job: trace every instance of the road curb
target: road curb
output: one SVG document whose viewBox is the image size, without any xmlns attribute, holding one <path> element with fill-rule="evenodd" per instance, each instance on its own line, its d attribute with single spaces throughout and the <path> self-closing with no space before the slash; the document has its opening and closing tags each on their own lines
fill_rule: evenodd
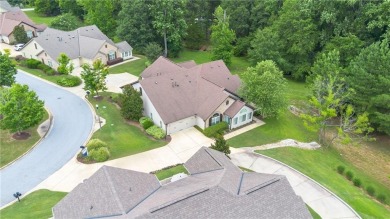
<svg viewBox="0 0 390 219">
<path fill-rule="evenodd" d="M 9 163 L 0 168 L 0 170 L 2 170 L 9 166 L 10 166 L 17 161 L 32 151 L 47 135 L 51 130 L 52 128 L 53 121 L 53 117 L 50 111 L 47 107 L 44 107 L 46 111 L 49 115 L 49 121 L 50 119 L 49 127 L 48 131 L 36 142 L 34 144 L 31 148 L 15 159 Z"/>
<path fill-rule="evenodd" d="M 260 156 L 274 161 L 282 165 L 291 169 L 309 179 L 316 184 L 328 192 L 333 196 L 343 203 L 346 206 L 360 219 L 361 219 L 361 216 L 348 204 L 342 199 L 331 191 L 319 183 L 315 180 L 299 171 L 292 167 L 280 161 L 262 154 L 260 154 L 254 151 L 251 152 L 253 153 Z"/>
</svg>

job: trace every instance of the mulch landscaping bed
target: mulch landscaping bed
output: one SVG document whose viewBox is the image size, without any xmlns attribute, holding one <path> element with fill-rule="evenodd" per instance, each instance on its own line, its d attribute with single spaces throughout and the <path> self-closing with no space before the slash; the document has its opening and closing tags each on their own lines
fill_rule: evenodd
<svg viewBox="0 0 390 219">
<path fill-rule="evenodd" d="M 12 138 L 16 140 L 24 140 L 28 139 L 31 135 L 30 133 L 26 132 L 19 132 L 21 133 L 16 133 L 12 135 Z"/>
</svg>

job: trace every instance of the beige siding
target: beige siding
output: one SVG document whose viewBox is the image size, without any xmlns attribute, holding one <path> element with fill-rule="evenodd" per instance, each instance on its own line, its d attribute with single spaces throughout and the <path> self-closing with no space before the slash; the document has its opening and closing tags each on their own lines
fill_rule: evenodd
<svg viewBox="0 0 390 219">
<path fill-rule="evenodd" d="M 235 100 L 230 97 L 228 97 L 214 112 L 209 116 L 211 117 L 208 117 L 205 123 L 205 127 L 206 129 L 209 125 L 209 119 L 216 113 L 222 114 L 233 104 Z M 227 102 L 228 100 L 228 104 L 226 104 Z"/>
<path fill-rule="evenodd" d="M 55 70 L 57 70 L 58 66 L 59 66 L 56 60 L 49 56 L 46 52 L 42 52 L 42 53 L 38 55 L 37 60 L 38 60 L 49 66 L 51 65 L 51 67 Z"/>
<path fill-rule="evenodd" d="M 23 57 L 29 58 L 33 58 L 39 60 L 39 59 L 36 55 L 41 51 L 43 50 L 41 46 L 33 39 L 33 40 L 28 43 L 21 51 L 21 53 L 25 56 Z M 36 43 L 36 48 L 35 46 Z"/>
<path fill-rule="evenodd" d="M 108 60 L 108 54 L 112 51 L 114 51 L 116 54 L 116 58 L 121 57 L 121 54 L 119 54 L 117 47 L 114 46 L 106 42 L 107 43 L 104 43 L 97 54 L 94 58 L 93 60 L 101 59 L 104 64 L 106 64 Z"/>
</svg>

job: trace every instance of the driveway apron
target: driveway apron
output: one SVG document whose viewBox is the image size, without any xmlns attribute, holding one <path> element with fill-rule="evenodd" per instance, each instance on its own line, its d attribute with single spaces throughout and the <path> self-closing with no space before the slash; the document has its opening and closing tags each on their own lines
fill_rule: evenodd
<svg viewBox="0 0 390 219">
<path fill-rule="evenodd" d="M 32 189 L 64 165 L 80 150 L 80 146 L 84 144 L 90 134 L 93 124 L 93 115 L 90 108 L 86 102 L 79 97 L 65 90 L 55 86 L 22 72 L 18 72 L 16 79 L 18 83 L 27 85 L 36 92 L 40 99 L 45 101 L 45 105 L 50 111 L 53 117 L 53 121 L 52 126 L 45 138 L 30 152 L 16 162 L 0 171 L 0 179 L 1 187 L 0 196 L 1 200 L 0 204 L 3 206 L 14 200 L 13 193 L 18 192 L 24 194 Z"/>
</svg>

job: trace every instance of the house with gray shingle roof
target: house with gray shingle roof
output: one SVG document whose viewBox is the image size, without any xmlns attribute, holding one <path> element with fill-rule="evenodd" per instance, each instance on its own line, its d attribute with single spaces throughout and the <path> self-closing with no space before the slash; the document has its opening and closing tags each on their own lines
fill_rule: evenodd
<svg viewBox="0 0 390 219">
<path fill-rule="evenodd" d="M 9 5 L 7 1 L 0 1 L 0 7 L 2 11 L 3 10 L 0 14 L 0 42 L 9 44 L 11 43 L 15 43 L 15 39 L 13 33 L 14 28 L 17 26 L 22 26 L 25 30 L 28 37 L 31 38 L 35 37 L 41 33 L 46 27 L 45 25 L 38 25 L 33 22 L 26 14 L 17 7 L 8 7 Z"/>
<path fill-rule="evenodd" d="M 93 175 L 78 186 L 52 208 L 53 217 L 57 219 L 82 218 L 181 218 L 268 218 L 273 219 L 298 218 L 302 219 L 312 218 L 301 197 L 296 195 L 285 176 L 242 171 L 229 160 L 223 153 L 203 147 L 190 158 L 184 165 L 189 172 L 189 176 L 162 186 L 155 175 L 112 167 L 104 166 Z"/>
<path fill-rule="evenodd" d="M 43 33 L 29 41 L 21 51 L 24 57 L 36 59 L 50 66 L 54 69 L 57 69 L 58 65 L 57 59 L 61 53 L 65 53 L 71 60 L 75 68 L 78 67 L 86 63 L 91 65 L 95 60 L 100 59 L 104 63 L 108 65 L 132 58 L 132 47 L 125 41 L 119 43 L 115 43 L 110 39 L 95 25 L 88 26 L 82 27 L 72 31 L 64 31 L 51 28 L 47 28 Z"/>
<path fill-rule="evenodd" d="M 254 108 L 244 102 L 237 94 L 241 83 L 239 77 L 231 74 L 225 63 L 221 60 L 211 62 L 198 65 L 192 60 L 182 63 L 175 63 L 161 56 L 152 64 L 142 72 L 140 81 L 132 84 L 133 87 L 140 92 L 143 100 L 144 115 L 150 117 L 154 122 L 158 126 L 165 130 L 167 135 L 196 125 L 203 129 L 223 121 L 228 123 L 230 129 L 236 128 L 252 122 Z"/>
</svg>

